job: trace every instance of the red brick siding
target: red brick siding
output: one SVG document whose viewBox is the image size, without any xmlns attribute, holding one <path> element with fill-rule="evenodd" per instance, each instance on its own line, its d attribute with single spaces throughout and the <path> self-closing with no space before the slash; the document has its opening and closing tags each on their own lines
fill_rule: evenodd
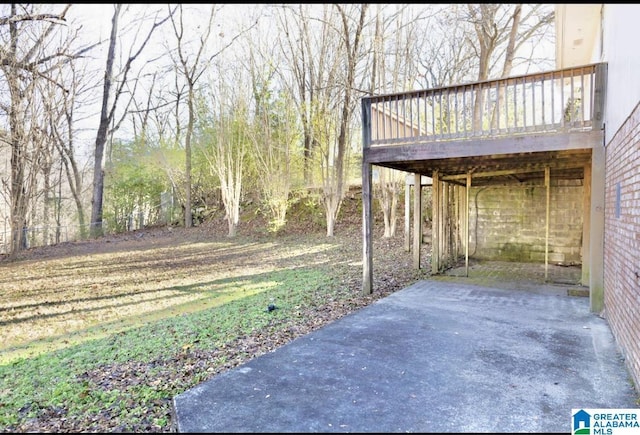
<svg viewBox="0 0 640 435">
<path fill-rule="evenodd" d="M 604 276 L 604 314 L 620 347 L 637 388 L 640 388 L 640 195 L 640 106 L 638 106 L 606 147 L 605 190 Z M 620 188 L 619 217 L 616 216 L 617 188 L 618 184 Z"/>
</svg>

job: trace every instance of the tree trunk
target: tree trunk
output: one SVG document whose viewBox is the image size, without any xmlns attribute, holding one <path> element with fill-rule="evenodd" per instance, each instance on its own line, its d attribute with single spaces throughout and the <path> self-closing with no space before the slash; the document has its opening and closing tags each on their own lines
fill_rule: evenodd
<svg viewBox="0 0 640 435">
<path fill-rule="evenodd" d="M 98 237 L 104 235 L 103 224 L 103 203 L 104 181 L 104 154 L 110 120 L 109 112 L 109 98 L 111 90 L 113 69 L 115 57 L 115 48 L 117 40 L 118 24 L 118 19 L 121 8 L 121 4 L 116 4 L 112 21 L 112 25 L 104 81 L 100 122 L 97 133 L 95 145 L 92 204 L 92 209 L 90 227 L 90 233 L 92 237 Z"/>
<path fill-rule="evenodd" d="M 334 231 L 337 212 L 336 211 L 337 206 L 334 203 L 334 201 L 327 200 L 325 204 L 325 211 L 327 227 L 326 232 L 327 237 L 334 237 Z"/>
<path fill-rule="evenodd" d="M 223 203 L 225 208 L 226 218 L 228 225 L 228 237 L 235 237 L 237 234 L 237 228 L 239 223 L 240 207 L 241 179 L 237 179 L 236 175 L 241 174 L 241 170 L 238 174 L 235 167 L 231 166 L 226 168 L 219 168 L 218 171 L 221 180 L 229 180 L 227 181 L 221 181 L 221 191 Z"/>
<path fill-rule="evenodd" d="M 397 220 L 397 214 L 398 192 L 396 188 L 396 182 L 392 179 L 379 182 L 383 183 L 381 187 L 382 200 L 381 200 L 384 219 L 384 238 L 390 238 L 395 235 Z M 389 178 L 393 177 L 390 173 Z"/>
<path fill-rule="evenodd" d="M 478 39 L 479 49 L 478 57 L 479 65 L 477 81 L 481 82 L 486 81 L 489 75 L 491 56 L 495 49 L 498 36 L 496 26 L 494 25 L 497 5 L 487 4 L 483 4 L 477 5 L 467 4 L 468 10 L 476 31 L 476 35 Z M 478 131 L 482 130 L 484 106 L 487 100 L 485 93 L 488 89 L 479 88 L 476 92 L 473 120 L 475 129 L 473 130 Z"/>
<path fill-rule="evenodd" d="M 18 118 L 18 113 L 23 113 L 19 108 L 24 105 L 19 99 L 20 91 L 17 83 L 10 81 L 9 85 L 11 90 L 12 106 L 13 110 L 9 113 L 11 129 L 11 177 L 10 209 L 11 231 L 11 255 L 15 254 L 25 247 L 25 235 L 27 206 L 27 202 L 25 188 L 25 136 L 24 131 Z"/>
<path fill-rule="evenodd" d="M 49 235 L 50 227 L 50 211 L 49 211 L 51 199 L 50 193 L 51 189 L 50 170 L 52 169 L 48 161 L 47 164 L 43 169 L 44 187 L 43 218 L 43 231 L 42 235 L 43 239 L 43 245 L 47 246 L 50 244 Z"/>
<path fill-rule="evenodd" d="M 237 236 L 237 225 L 234 221 L 233 218 L 229 218 L 228 221 L 228 237 L 232 238 Z"/>
<path fill-rule="evenodd" d="M 368 4 L 361 4 L 356 29 L 350 29 L 349 25 L 351 21 L 342 7 L 343 6 L 335 4 L 342 20 L 342 36 L 345 44 L 346 66 L 346 75 L 339 119 L 339 129 L 336 146 L 335 159 L 332 166 L 327 160 L 327 178 L 325 182 L 324 198 L 327 221 L 327 236 L 332 237 L 334 233 L 334 227 L 345 192 L 345 170 L 344 166 L 346 158 L 348 137 L 350 132 L 350 120 L 353 109 L 352 104 L 352 94 L 355 81 L 359 50 Z"/>
<path fill-rule="evenodd" d="M 11 150 L 11 174 L 10 197 L 11 245 L 10 254 L 14 255 L 24 247 L 24 229 L 26 225 L 26 216 L 27 208 L 25 190 L 26 140 L 24 128 L 24 124 L 20 118 L 20 114 L 24 114 L 26 105 L 17 74 L 10 70 L 5 75 L 10 92 L 11 108 L 9 114 Z M 12 22 L 9 25 L 14 59 L 18 35 L 18 28 L 16 23 Z M 16 6 L 12 4 L 12 15 L 16 14 Z"/>
<path fill-rule="evenodd" d="M 512 24 L 505 55 L 504 65 L 501 77 L 506 79 L 511 74 L 515 52 L 516 43 L 520 22 L 522 4 L 515 4 L 512 16 Z M 494 108 L 492 116 L 492 128 L 499 128 L 497 117 L 498 113 L 498 105 L 506 100 L 505 88 L 500 86 L 497 102 Z"/>
<path fill-rule="evenodd" d="M 191 185 L 192 171 L 192 160 L 191 139 L 194 126 L 193 90 L 193 86 L 189 86 L 188 107 L 189 116 L 185 142 L 185 161 L 186 159 L 185 168 L 185 223 L 184 221 L 185 228 L 190 228 L 192 225 L 192 189 Z"/>
</svg>

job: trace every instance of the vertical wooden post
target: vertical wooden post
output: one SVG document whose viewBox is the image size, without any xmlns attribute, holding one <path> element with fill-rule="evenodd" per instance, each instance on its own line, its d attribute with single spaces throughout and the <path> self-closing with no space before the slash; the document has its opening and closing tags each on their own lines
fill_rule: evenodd
<svg viewBox="0 0 640 435">
<path fill-rule="evenodd" d="M 590 299 L 590 310 L 595 313 L 601 313 L 604 308 L 604 234 L 605 220 L 604 216 L 605 202 L 605 161 L 604 134 L 602 143 L 592 148 L 590 179 L 589 220 L 588 276 Z M 593 112 L 593 129 L 604 130 L 604 114 L 606 95 L 606 85 L 608 81 L 608 63 L 601 63 L 596 66 Z"/>
<path fill-rule="evenodd" d="M 604 216 L 605 202 L 605 152 L 604 145 L 593 146 L 592 153 L 591 181 L 590 224 L 590 236 L 589 257 L 590 269 L 589 276 L 590 298 L 590 307 L 592 312 L 597 313 L 601 313 L 604 308 L 604 235 L 605 220 Z"/>
<path fill-rule="evenodd" d="M 372 231 L 373 222 L 372 209 L 372 164 L 368 163 L 367 158 L 367 152 L 370 147 L 371 139 L 371 104 L 369 99 L 363 98 L 361 103 L 362 107 L 362 128 L 363 142 L 362 175 L 363 224 L 363 272 L 362 293 L 367 295 L 372 293 L 373 283 L 373 272 Z"/>
<path fill-rule="evenodd" d="M 548 166 L 545 169 L 545 175 L 546 197 L 546 223 L 545 246 L 545 283 L 548 279 L 548 268 L 549 246 L 549 238 L 550 216 L 550 170 Z"/>
<path fill-rule="evenodd" d="M 441 234 L 440 238 L 441 242 L 440 248 L 441 252 L 441 257 L 445 262 L 445 266 L 448 266 L 450 261 L 450 233 L 449 229 L 450 223 L 449 206 L 450 202 L 449 193 L 449 183 L 442 182 L 442 197 L 441 206 L 442 210 L 441 229 Z"/>
<path fill-rule="evenodd" d="M 465 224 L 465 232 L 464 236 L 465 244 L 465 265 L 466 277 L 470 276 L 469 275 L 469 204 L 471 181 L 471 172 L 468 172 L 466 179 L 466 189 L 465 210 L 464 214 Z"/>
<path fill-rule="evenodd" d="M 404 214 L 405 212 L 404 221 L 404 249 L 406 252 L 410 252 L 410 245 L 411 247 L 410 238 L 410 203 L 411 199 L 410 194 L 411 185 L 405 177 L 405 187 Z"/>
<path fill-rule="evenodd" d="M 601 63 L 595 66 L 594 93 L 594 98 L 592 110 L 592 128 L 595 130 L 602 129 L 604 122 L 605 97 L 608 71 L 608 63 Z"/>
<path fill-rule="evenodd" d="M 414 221 L 414 226 L 413 245 L 414 249 L 413 256 L 413 265 L 415 269 L 420 269 L 421 257 L 421 251 L 422 237 L 423 237 L 421 224 L 422 218 L 422 197 L 421 174 L 415 172 L 414 177 L 414 215 L 413 213 Z"/>
<path fill-rule="evenodd" d="M 432 248 L 431 262 L 432 270 L 432 274 L 438 274 L 439 270 L 439 237 L 438 230 L 439 232 L 440 209 L 440 180 L 439 171 L 433 171 L 432 180 L 432 238 L 431 242 Z"/>
<path fill-rule="evenodd" d="M 461 250 L 461 238 L 460 234 L 461 228 L 461 223 L 464 218 L 461 214 L 462 207 L 461 204 L 461 195 L 462 187 L 457 184 L 454 184 L 452 193 L 454 198 L 454 217 L 452 220 L 453 255 L 452 256 L 454 262 L 457 262 L 459 258 Z"/>
<path fill-rule="evenodd" d="M 581 283 L 584 287 L 589 285 L 590 267 L 590 236 L 591 226 L 590 222 L 591 216 L 591 163 L 587 163 L 584 168 L 583 185 L 583 231 L 582 252 Z"/>
</svg>

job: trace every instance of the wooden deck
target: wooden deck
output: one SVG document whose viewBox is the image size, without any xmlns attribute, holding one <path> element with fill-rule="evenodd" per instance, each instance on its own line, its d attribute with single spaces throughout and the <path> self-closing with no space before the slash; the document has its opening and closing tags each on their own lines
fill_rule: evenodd
<svg viewBox="0 0 640 435">
<path fill-rule="evenodd" d="M 475 183 L 503 182 L 505 178 L 514 176 L 521 181 L 527 178 L 543 176 L 545 167 L 549 167 L 556 176 L 564 178 L 582 178 L 583 167 L 590 161 L 591 149 L 601 143 L 602 135 L 603 102 L 606 64 L 596 64 L 581 67 L 484 82 L 396 94 L 367 97 L 362 100 L 363 142 L 363 162 L 429 176 L 438 171 L 443 180 L 472 173 Z"/>
<path fill-rule="evenodd" d="M 449 201 L 444 184 L 459 185 L 455 201 L 468 204 L 469 187 L 497 184 L 535 182 L 550 188 L 550 179 L 582 179 L 585 187 L 585 215 L 583 247 L 589 256 L 583 267 L 583 283 L 593 279 L 593 264 L 599 264 L 597 250 L 590 250 L 590 243 L 601 240 L 600 228 L 603 217 L 600 207 L 603 181 L 604 155 L 603 115 L 607 64 L 601 63 L 580 67 L 475 83 L 401 93 L 366 97 L 362 99 L 364 244 L 363 251 L 363 293 L 372 292 L 371 211 L 373 165 L 387 167 L 413 174 L 419 187 L 421 176 L 433 178 L 433 210 L 441 210 L 443 201 Z M 444 245 L 439 239 L 444 220 L 451 218 L 434 212 L 432 233 L 434 238 L 431 260 L 433 273 L 440 272 L 443 255 L 439 250 Z M 413 237 L 414 267 L 420 268 L 420 237 Z M 414 189 L 413 209 L 422 210 L 420 189 Z M 414 234 L 422 234 L 420 214 L 414 217 Z M 461 232 L 468 231 L 468 225 L 460 224 Z M 461 234 L 464 241 L 469 234 Z"/>
</svg>

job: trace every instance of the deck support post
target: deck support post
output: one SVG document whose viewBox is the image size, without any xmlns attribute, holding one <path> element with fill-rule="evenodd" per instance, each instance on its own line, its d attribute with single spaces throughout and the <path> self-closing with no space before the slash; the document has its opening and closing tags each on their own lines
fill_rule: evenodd
<svg viewBox="0 0 640 435">
<path fill-rule="evenodd" d="M 604 308 L 604 236 L 605 220 L 604 216 L 605 202 L 605 152 L 604 145 L 593 147 L 592 154 L 591 186 L 590 223 L 590 234 L 589 255 L 590 271 L 589 276 L 590 298 L 590 308 L 593 313 L 601 313 Z"/>
<path fill-rule="evenodd" d="M 545 175 L 546 197 L 546 208 L 545 241 L 545 282 L 549 281 L 548 280 L 548 274 L 549 252 L 549 239 L 550 217 L 550 169 L 547 165 L 545 168 Z"/>
<path fill-rule="evenodd" d="M 372 207 L 372 180 L 373 164 L 366 157 L 371 145 L 371 104 L 369 100 L 365 98 L 361 100 L 362 112 L 362 133 L 363 149 L 362 172 L 362 185 L 363 219 L 362 236 L 363 244 L 363 270 L 362 293 L 367 296 L 372 293 L 373 285 L 373 268 L 372 235 L 373 220 Z"/>
<path fill-rule="evenodd" d="M 471 183 L 471 172 L 468 172 L 466 179 L 466 187 L 465 191 L 466 195 L 465 202 L 465 210 L 463 218 L 465 219 L 464 237 L 465 243 L 465 276 L 468 277 L 469 275 L 469 203 Z"/>
<path fill-rule="evenodd" d="M 363 214 L 363 276 L 362 293 L 365 295 L 372 294 L 372 288 L 373 278 L 372 267 L 373 258 L 372 251 L 372 227 L 373 223 L 372 208 L 372 165 L 368 163 L 363 163 L 362 178 Z"/>
<path fill-rule="evenodd" d="M 591 222 L 591 163 L 589 163 L 584 166 L 583 185 L 583 222 L 581 262 L 581 285 L 588 287 L 589 286 L 590 268 L 591 257 L 590 256 L 590 244 Z"/>
<path fill-rule="evenodd" d="M 415 172 L 414 177 L 414 212 L 413 216 L 414 220 L 414 230 L 413 245 L 414 249 L 413 256 L 413 265 L 416 270 L 420 269 L 421 257 L 422 233 L 422 228 L 421 224 L 422 218 L 422 193 L 421 174 Z"/>
<path fill-rule="evenodd" d="M 432 274 L 435 275 L 439 273 L 439 264 L 440 254 L 439 250 L 440 236 L 439 232 L 440 224 L 440 186 L 441 184 L 439 170 L 434 170 L 432 177 L 432 239 L 431 243 L 432 247 L 431 263 L 432 269 Z"/>
<path fill-rule="evenodd" d="M 410 209 L 411 205 L 410 191 L 411 187 L 410 183 L 405 181 L 405 190 L 404 211 L 405 215 L 404 224 L 404 250 L 409 253 L 411 248 L 410 237 Z"/>
</svg>

